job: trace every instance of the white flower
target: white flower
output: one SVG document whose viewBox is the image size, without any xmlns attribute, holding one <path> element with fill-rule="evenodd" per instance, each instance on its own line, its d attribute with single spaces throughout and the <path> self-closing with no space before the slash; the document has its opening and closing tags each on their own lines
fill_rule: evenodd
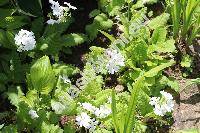
<svg viewBox="0 0 200 133">
<path fill-rule="evenodd" d="M 98 107 L 95 112 L 95 115 L 99 118 L 105 118 L 112 113 L 111 109 L 109 108 L 105 105 L 101 105 L 99 109 Z"/>
<path fill-rule="evenodd" d="M 84 128 L 89 129 L 90 132 L 94 131 L 94 128 L 95 130 L 97 123 L 98 125 L 98 121 L 95 121 L 94 117 L 92 120 L 91 117 L 88 115 L 86 114 L 88 113 L 82 112 L 80 115 L 76 116 L 76 120 L 77 122 L 75 123 L 81 127 L 86 127 Z"/>
<path fill-rule="evenodd" d="M 173 98 L 171 94 L 163 91 L 160 91 L 160 92 L 162 95 L 161 99 L 160 97 L 153 97 L 151 98 L 149 104 L 153 106 L 154 106 L 154 113 L 157 115 L 164 116 L 167 112 L 171 112 L 173 110 L 174 104 Z"/>
<path fill-rule="evenodd" d="M 89 103 L 83 103 L 81 104 L 82 108 L 84 108 L 86 110 L 92 112 L 90 113 L 94 113 L 95 112 L 97 108 L 91 104 Z"/>
<path fill-rule="evenodd" d="M 65 4 L 71 9 L 76 10 L 77 8 L 76 7 L 71 5 L 70 3 L 66 2 L 63 3 Z"/>
<path fill-rule="evenodd" d="M 63 80 L 63 82 L 67 84 L 67 83 L 71 83 L 70 78 L 69 80 L 68 76 L 64 75 L 59 77 Z"/>
<path fill-rule="evenodd" d="M 68 7 L 64 7 L 60 5 L 57 1 L 49 0 L 50 5 L 51 3 L 51 7 L 53 14 L 57 19 L 58 20 L 55 20 L 50 18 L 47 22 L 47 23 L 52 25 L 56 23 L 59 23 L 65 20 L 65 16 L 67 16 L 67 11 L 68 13 L 69 9 Z"/>
<path fill-rule="evenodd" d="M 115 74 L 113 73 L 118 72 L 121 66 L 125 66 L 124 60 L 125 60 L 121 53 L 120 54 L 117 50 L 107 49 L 106 52 L 106 56 L 107 56 L 109 60 L 106 66 L 108 70 L 108 72 L 111 74 Z"/>
<path fill-rule="evenodd" d="M 49 3 L 52 4 L 51 8 L 53 11 L 53 15 L 57 17 L 57 18 L 61 18 L 59 17 L 63 16 L 64 11 L 64 7 L 62 6 L 60 6 L 60 5 L 57 1 L 49 0 Z"/>
<path fill-rule="evenodd" d="M 59 23 L 59 21 L 58 20 L 50 19 L 47 21 L 47 24 L 54 25 L 52 24 Z"/>
<path fill-rule="evenodd" d="M 19 34 L 16 34 L 14 39 L 15 41 L 15 43 L 18 47 L 17 51 L 22 52 L 22 51 L 26 51 L 34 49 L 36 45 L 34 44 L 36 44 L 35 37 L 33 32 L 30 32 L 26 30 L 21 29 L 18 33 Z"/>
<path fill-rule="evenodd" d="M 30 115 L 32 119 L 38 118 L 40 116 L 38 116 L 36 111 L 31 109 L 29 112 L 29 116 Z"/>
</svg>

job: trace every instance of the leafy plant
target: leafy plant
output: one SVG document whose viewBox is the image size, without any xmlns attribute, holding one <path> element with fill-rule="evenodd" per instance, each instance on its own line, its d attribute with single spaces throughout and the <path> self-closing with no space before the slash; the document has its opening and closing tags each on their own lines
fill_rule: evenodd
<svg viewBox="0 0 200 133">
<path fill-rule="evenodd" d="M 198 0 L 184 0 L 178 1 L 180 0 L 173 0 L 175 1 L 171 3 L 170 8 L 172 19 L 173 24 L 173 28 L 174 38 L 177 39 L 180 35 L 181 37 L 181 38 L 186 40 L 189 43 L 187 44 L 191 44 L 193 39 L 195 38 L 198 33 L 199 35 L 199 15 L 198 10 L 200 3 Z"/>
</svg>

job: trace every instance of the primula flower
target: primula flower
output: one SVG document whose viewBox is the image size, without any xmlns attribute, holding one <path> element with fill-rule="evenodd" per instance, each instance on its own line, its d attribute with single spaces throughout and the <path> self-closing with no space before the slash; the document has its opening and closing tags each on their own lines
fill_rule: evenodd
<svg viewBox="0 0 200 133">
<path fill-rule="evenodd" d="M 92 113 L 94 113 L 95 112 L 97 108 L 91 104 L 89 103 L 83 103 L 81 104 L 82 108 L 83 108 L 88 111 Z"/>
<path fill-rule="evenodd" d="M 160 91 L 160 92 L 162 95 L 161 99 L 160 97 L 152 97 L 150 100 L 149 104 L 153 106 L 154 106 L 154 112 L 156 115 L 163 116 L 168 112 L 171 112 L 173 110 L 174 104 L 173 98 L 171 94 L 163 91 Z"/>
<path fill-rule="evenodd" d="M 65 4 L 71 9 L 76 10 L 77 8 L 76 7 L 71 5 L 70 3 L 66 2 L 63 3 Z"/>
<path fill-rule="evenodd" d="M 121 66 L 125 66 L 124 60 L 125 60 L 121 53 L 120 54 L 117 50 L 107 49 L 106 52 L 106 56 L 107 56 L 109 60 L 106 66 L 108 70 L 108 73 L 113 74 L 116 72 L 118 72 Z"/>
<path fill-rule="evenodd" d="M 56 19 L 54 19 L 50 18 L 47 22 L 47 23 L 52 25 L 56 23 L 59 23 L 64 21 L 66 16 L 68 16 L 68 13 L 66 13 L 70 10 L 68 9 L 74 9 L 72 10 L 78 9 L 70 4 L 71 3 L 64 2 L 64 5 L 65 3 L 68 7 L 61 6 L 58 2 L 53 0 L 49 0 L 49 2 L 51 5 L 51 7 L 53 15 Z"/>
<path fill-rule="evenodd" d="M 88 115 L 86 114 L 88 113 L 82 112 L 80 115 L 76 116 L 76 120 L 77 122 L 75 123 L 81 127 L 86 127 L 84 128 L 89 129 L 90 132 L 94 131 L 96 127 L 96 126 L 98 123 L 98 121 L 95 121 L 94 117 L 92 120 L 91 117 Z"/>
<path fill-rule="evenodd" d="M 30 115 L 32 119 L 38 118 L 39 117 L 36 111 L 31 109 L 29 112 L 29 116 Z"/>
<path fill-rule="evenodd" d="M 34 49 L 36 45 L 35 45 L 36 43 L 34 33 L 26 30 L 21 29 L 18 33 L 19 34 L 16 34 L 14 39 L 15 41 L 15 43 L 18 47 L 17 51 L 21 52 L 24 51 L 28 51 Z"/>
<path fill-rule="evenodd" d="M 105 105 L 101 105 L 99 109 L 98 107 L 95 112 L 95 115 L 99 118 L 105 118 L 112 113 L 111 109 L 109 108 Z"/>
</svg>

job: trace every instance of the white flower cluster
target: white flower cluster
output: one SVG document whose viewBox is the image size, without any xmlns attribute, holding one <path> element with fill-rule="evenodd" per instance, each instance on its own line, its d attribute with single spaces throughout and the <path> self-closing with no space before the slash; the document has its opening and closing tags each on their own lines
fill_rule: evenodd
<svg viewBox="0 0 200 133">
<path fill-rule="evenodd" d="M 122 54 L 120 53 L 116 50 L 111 49 L 107 49 L 105 54 L 107 55 L 108 59 L 109 59 L 107 64 L 106 66 L 108 70 L 108 73 L 113 74 L 116 72 L 118 72 L 121 66 L 125 66 L 124 60 L 125 60 Z"/>
<path fill-rule="evenodd" d="M 83 112 L 79 115 L 77 117 L 76 115 L 76 120 L 77 122 L 75 123 L 81 127 L 86 127 L 84 128 L 89 129 L 89 132 L 93 132 L 95 130 L 97 123 L 98 125 L 98 120 L 97 122 L 94 118 L 92 119 L 87 113 Z"/>
<path fill-rule="evenodd" d="M 85 103 L 87 102 L 83 103 L 80 103 L 80 106 L 84 109 L 95 115 L 96 117 L 101 119 L 104 118 L 105 118 L 112 113 L 111 109 L 105 105 L 101 105 L 100 108 L 98 108 L 89 103 Z M 87 113 L 83 112 L 80 115 L 76 116 L 77 125 L 79 125 L 81 127 L 86 127 L 84 128 L 89 129 L 90 132 L 93 132 L 95 130 L 96 126 L 99 122 L 94 120 L 96 119 L 95 118 L 91 118 Z"/>
<path fill-rule="evenodd" d="M 173 110 L 174 104 L 173 98 L 171 94 L 163 91 L 160 91 L 160 92 L 162 95 L 161 99 L 160 97 L 152 97 L 150 100 L 149 104 L 153 106 L 154 106 L 154 112 L 156 115 L 163 116 L 168 112 L 171 112 Z"/>
<path fill-rule="evenodd" d="M 38 118 L 39 117 L 36 111 L 31 109 L 29 112 L 29 116 L 30 115 L 32 119 Z"/>
<path fill-rule="evenodd" d="M 69 10 L 70 9 L 74 9 L 72 10 L 78 9 L 70 4 L 71 3 L 64 2 L 64 4 L 65 4 L 69 7 L 64 7 L 60 5 L 57 1 L 51 0 L 49 0 L 49 3 L 52 5 L 51 8 L 53 12 L 53 14 L 56 19 L 54 19 L 50 18 L 47 22 L 47 23 L 52 25 L 56 23 L 59 23 L 63 21 L 67 15 L 67 13 Z"/>
<path fill-rule="evenodd" d="M 81 107 L 90 112 L 94 114 L 97 109 L 96 107 L 89 103 L 83 103 L 82 102 Z"/>
<path fill-rule="evenodd" d="M 111 108 L 107 107 L 109 106 L 104 105 L 100 105 L 100 107 L 98 108 L 89 103 L 83 103 L 82 102 L 81 107 L 90 112 L 93 114 L 97 115 L 95 116 L 97 117 L 101 119 L 101 118 L 105 118 L 111 114 L 112 113 Z"/>
<path fill-rule="evenodd" d="M 95 115 L 99 118 L 105 118 L 112 113 L 111 109 L 105 105 L 101 105 L 99 109 L 98 107 L 95 112 Z"/>
<path fill-rule="evenodd" d="M 36 45 L 34 44 L 36 44 L 35 37 L 33 32 L 30 32 L 26 30 L 21 29 L 18 33 L 19 34 L 16 34 L 14 39 L 15 41 L 15 43 L 18 47 L 17 51 L 22 52 L 22 51 L 26 51 L 34 49 Z"/>
</svg>

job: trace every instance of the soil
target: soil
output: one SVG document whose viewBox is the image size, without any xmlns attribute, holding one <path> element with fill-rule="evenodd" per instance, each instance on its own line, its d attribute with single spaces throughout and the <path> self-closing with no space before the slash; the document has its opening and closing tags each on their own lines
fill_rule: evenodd
<svg viewBox="0 0 200 133">
<path fill-rule="evenodd" d="M 185 89 L 182 89 L 180 93 L 180 97 L 176 99 L 175 107 L 173 113 L 174 123 L 172 126 L 172 132 L 174 132 L 180 130 L 192 128 L 196 128 L 200 130 L 200 85 L 195 84 L 184 88 Z M 184 83 L 182 80 L 182 86 L 185 86 Z"/>
</svg>

